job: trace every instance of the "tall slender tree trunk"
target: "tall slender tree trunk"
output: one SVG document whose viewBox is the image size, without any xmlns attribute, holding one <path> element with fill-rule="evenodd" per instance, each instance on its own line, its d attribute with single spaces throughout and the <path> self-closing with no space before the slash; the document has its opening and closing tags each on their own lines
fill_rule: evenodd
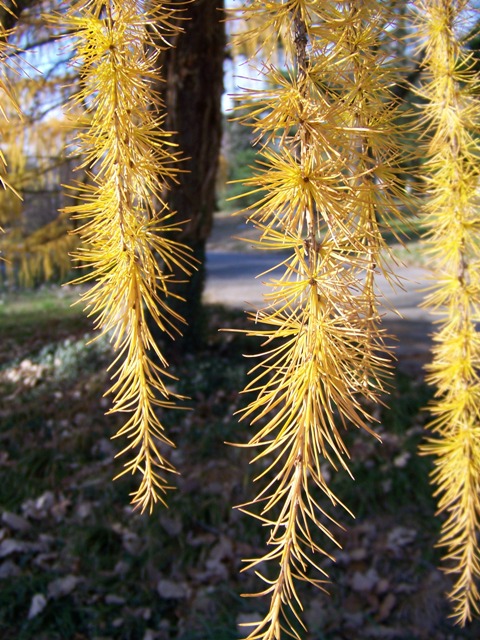
<svg viewBox="0 0 480 640">
<path fill-rule="evenodd" d="M 176 341 L 178 348 L 193 349 L 201 344 L 205 319 L 202 303 L 202 295 L 205 279 L 205 253 L 206 241 L 211 230 L 216 202 L 215 197 L 216 179 L 222 132 L 221 117 L 221 97 L 223 90 L 223 64 L 225 53 L 224 0 L 198 0 L 188 3 L 178 2 L 183 8 L 182 16 L 186 18 L 182 23 L 184 32 L 176 38 L 175 47 L 169 48 L 161 57 L 162 74 L 167 82 L 160 88 L 168 113 L 164 129 L 177 132 L 174 138 L 186 160 L 180 164 L 185 173 L 180 173 L 179 182 L 167 193 L 167 200 L 172 210 L 177 212 L 176 219 L 184 223 L 178 239 L 192 248 L 194 257 L 199 261 L 197 270 L 187 282 L 182 271 L 173 275 L 180 281 L 173 290 L 185 300 L 172 302 L 174 309 L 184 317 L 188 324 L 181 339 Z"/>
</svg>

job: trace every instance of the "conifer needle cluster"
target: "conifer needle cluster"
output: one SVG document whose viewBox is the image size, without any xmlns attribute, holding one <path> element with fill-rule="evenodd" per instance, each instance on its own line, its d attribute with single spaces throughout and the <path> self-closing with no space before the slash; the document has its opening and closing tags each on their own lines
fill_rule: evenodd
<svg viewBox="0 0 480 640">
<path fill-rule="evenodd" d="M 301 601 L 296 590 L 299 582 L 306 581 L 323 588 L 326 576 L 318 561 L 329 553 L 318 541 L 318 531 L 334 541 L 332 510 L 322 503 L 322 492 L 332 508 L 340 503 L 327 484 L 325 470 L 347 469 L 349 454 L 341 432 L 350 425 L 373 433 L 369 407 L 380 399 L 389 365 L 374 284 L 377 273 L 387 273 L 381 227 L 393 216 L 397 216 L 399 195 L 397 130 L 392 121 L 396 106 L 388 89 L 395 70 L 390 68 L 382 43 L 391 16 L 382 2 L 321 3 L 305 0 L 282 2 L 251 2 L 243 7 L 243 23 L 254 26 L 239 35 L 239 45 L 254 41 L 253 50 L 263 46 L 263 78 L 266 88 L 240 96 L 242 110 L 247 106 L 260 147 L 259 169 L 246 184 L 261 195 L 248 220 L 261 232 L 257 248 L 290 252 L 279 266 L 281 275 L 269 278 L 264 308 L 251 315 L 257 326 L 248 333 L 264 338 L 264 351 L 245 390 L 255 396 L 242 415 L 260 428 L 246 445 L 259 450 L 254 460 L 264 467 L 258 478 L 264 485 L 254 500 L 241 508 L 258 518 L 270 532 L 266 555 L 248 560 L 248 568 L 255 567 L 267 586 L 259 595 L 269 595 L 270 605 L 265 617 L 254 624 L 248 640 L 279 640 L 284 634 L 299 639 Z M 282 38 L 286 56 L 284 72 L 265 59 L 274 47 L 270 39 L 273 34 Z M 274 563 L 273 573 L 261 574 L 258 567 Z"/>
<path fill-rule="evenodd" d="M 159 500 L 163 502 L 169 484 L 167 476 L 175 470 L 165 457 L 162 446 L 172 444 L 164 432 L 158 411 L 173 407 L 179 397 L 170 388 L 166 361 L 152 336 L 148 316 L 165 332 L 173 335 L 182 319 L 169 310 L 167 297 L 172 296 L 170 270 L 174 264 L 188 272 L 192 264 L 187 249 L 173 239 L 177 227 L 165 202 L 165 190 L 177 174 L 177 154 L 169 140 L 170 134 L 162 129 L 161 104 L 154 87 L 158 79 L 157 58 L 161 47 L 167 46 L 167 37 L 177 30 L 172 19 L 176 11 L 166 3 L 157 3 L 154 9 L 137 0 L 85 0 L 70 6 L 64 24 L 75 36 L 75 64 L 79 67 L 81 86 L 72 104 L 85 104 L 86 112 L 77 141 L 85 155 L 84 165 L 90 171 L 91 183 L 81 186 L 81 203 L 67 209 L 82 223 L 78 231 L 84 244 L 74 256 L 88 271 L 77 283 L 94 282 L 82 297 L 89 314 L 95 316 L 95 327 L 109 336 L 117 355 L 112 365 L 114 382 L 109 392 L 113 395 L 112 411 L 131 415 L 116 437 L 127 437 L 128 443 L 122 452 L 134 456 L 125 465 L 124 473 L 139 473 L 142 481 L 131 502 L 143 511 Z"/>
<path fill-rule="evenodd" d="M 429 160 L 423 168 L 426 194 L 425 217 L 428 227 L 428 249 L 435 268 L 435 286 L 425 303 L 441 316 L 434 337 L 433 362 L 428 368 L 428 379 L 437 389 L 431 409 L 433 418 L 429 426 L 434 434 L 423 447 L 423 453 L 436 456 L 432 480 L 437 489 L 439 511 L 447 516 L 442 526 L 440 546 L 444 547 L 447 571 L 455 575 L 455 582 L 449 594 L 454 606 L 453 618 L 463 626 L 479 609 L 480 558 L 478 544 L 480 524 L 480 336 L 476 328 L 480 318 L 479 180 L 480 176 L 478 130 L 480 122 L 480 104 L 478 98 L 478 76 L 473 67 L 473 60 L 460 43 L 461 32 L 468 31 L 469 26 L 461 23 L 472 7 L 466 0 L 420 0 L 416 3 L 418 35 L 424 51 L 424 75 L 420 93 L 425 98 L 424 119 L 430 134 L 426 154 Z"/>
</svg>

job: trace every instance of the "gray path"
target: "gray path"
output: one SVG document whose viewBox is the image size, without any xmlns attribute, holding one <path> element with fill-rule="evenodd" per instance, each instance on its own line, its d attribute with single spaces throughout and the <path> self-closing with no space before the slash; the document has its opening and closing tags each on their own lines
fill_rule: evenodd
<svg viewBox="0 0 480 640">
<path fill-rule="evenodd" d="M 428 271 L 419 267 L 402 267 L 397 270 L 396 274 L 402 283 L 402 287 L 397 287 L 393 290 L 383 277 L 378 278 L 379 291 L 384 304 L 385 312 L 384 326 L 387 332 L 393 336 L 392 340 L 398 360 L 408 360 L 408 367 L 417 370 L 428 358 L 430 349 L 433 317 L 419 306 L 425 295 L 424 290 L 428 285 Z M 213 303 L 220 303 L 240 309 L 250 310 L 264 307 L 263 294 L 269 289 L 263 283 L 270 278 L 270 274 L 259 275 L 278 263 L 283 258 L 268 253 L 224 251 L 215 250 L 208 253 L 207 260 L 207 281 L 205 293 L 205 301 Z"/>
<path fill-rule="evenodd" d="M 207 253 L 207 283 L 205 297 L 208 302 L 220 302 L 227 305 L 240 308 L 247 308 L 263 306 L 263 294 L 269 289 L 263 284 L 273 275 L 266 272 L 282 260 L 282 256 L 269 253 L 245 252 L 226 252 L 216 251 Z M 380 293 L 385 302 L 387 317 L 395 315 L 388 307 L 394 308 L 407 320 L 427 319 L 427 313 L 418 307 L 424 296 L 421 290 L 427 286 L 427 270 L 417 267 L 403 267 L 397 270 L 397 274 L 403 286 L 392 289 L 382 276 L 377 279 Z"/>
</svg>

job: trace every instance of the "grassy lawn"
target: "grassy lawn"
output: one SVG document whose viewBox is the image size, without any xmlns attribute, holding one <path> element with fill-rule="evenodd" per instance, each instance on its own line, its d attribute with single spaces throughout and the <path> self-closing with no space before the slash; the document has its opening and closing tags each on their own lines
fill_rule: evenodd
<svg viewBox="0 0 480 640">
<path fill-rule="evenodd" d="M 16 359 L 29 356 L 49 343 L 56 344 L 63 339 L 81 335 L 91 330 L 91 321 L 82 313 L 81 306 L 72 304 L 77 300 L 78 295 L 70 286 L 64 287 L 43 287 L 38 290 L 27 293 L 0 292 L 0 324 L 2 339 L 0 346 L 0 366 L 12 362 Z"/>
<path fill-rule="evenodd" d="M 223 443 L 247 441 L 251 428 L 233 415 L 247 400 L 241 393 L 251 361 L 241 355 L 256 349 L 243 335 L 219 332 L 219 327 L 244 327 L 244 315 L 218 307 L 209 308 L 210 323 L 205 348 L 173 366 L 179 392 L 189 396 L 189 411 L 176 411 L 164 416 L 165 427 L 177 446 L 169 456 L 182 474 L 175 479 L 168 510 L 159 508 L 150 516 L 131 512 L 127 496 L 136 484 L 130 477 L 111 482 L 122 467 L 122 460 L 114 457 L 124 443 L 110 440 L 120 424 L 118 416 L 105 416 L 110 401 L 102 396 L 110 383 L 105 369 L 113 356 L 105 339 L 86 344 L 92 336 L 89 321 L 78 306 L 71 307 L 75 292 L 50 287 L 33 293 L 3 296 L 0 306 L 0 519 L 0 637 L 4 640 L 233 640 L 239 636 L 238 623 L 261 613 L 267 603 L 240 597 L 262 587 L 253 574 L 240 572 L 243 558 L 252 557 L 264 548 L 266 533 L 255 521 L 231 506 L 248 501 L 254 494 L 252 465 L 248 465 L 252 452 Z M 480 637 L 479 623 L 460 631 L 447 622 L 448 608 L 442 595 L 450 582 L 436 567 L 439 553 L 433 548 L 438 530 L 428 479 L 431 462 L 416 455 L 425 422 L 423 408 L 430 394 L 418 374 L 406 374 L 399 364 L 388 406 L 375 409 L 382 445 L 363 432 L 348 434 L 355 483 L 346 474 L 330 472 L 332 487 L 356 515 L 356 520 L 336 509 L 332 513 L 346 528 L 336 530 L 342 550 L 325 543 L 338 561 L 319 560 L 332 579 L 330 597 L 306 587 L 301 589 L 309 631 L 302 636 L 305 640 L 382 639 L 424 640 L 472 639 Z"/>
</svg>

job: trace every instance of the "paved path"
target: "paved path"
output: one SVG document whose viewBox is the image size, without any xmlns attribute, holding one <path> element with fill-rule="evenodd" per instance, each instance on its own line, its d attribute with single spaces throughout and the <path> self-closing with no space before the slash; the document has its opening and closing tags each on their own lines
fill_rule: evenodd
<svg viewBox="0 0 480 640">
<path fill-rule="evenodd" d="M 264 284 L 272 277 L 274 272 L 265 273 L 280 262 L 284 257 L 267 252 L 263 253 L 251 252 L 230 252 L 214 251 L 207 254 L 207 283 L 205 295 L 208 302 L 220 302 L 230 306 L 242 308 L 263 306 L 263 294 L 269 289 Z M 393 289 L 383 277 L 378 277 L 378 285 L 380 294 L 385 300 L 385 306 L 395 308 L 406 320 L 427 319 L 427 312 L 419 307 L 424 295 L 421 290 L 427 285 L 427 270 L 417 267 L 402 267 L 396 272 L 403 285 Z M 386 308 L 387 316 L 396 315 Z"/>
<path fill-rule="evenodd" d="M 379 291 L 385 302 L 385 316 L 384 325 L 388 332 L 398 338 L 394 342 L 398 358 L 404 360 L 406 356 L 410 361 L 409 366 L 416 367 L 427 359 L 431 342 L 430 335 L 432 331 L 432 317 L 423 309 L 418 306 L 425 295 L 422 291 L 428 284 L 428 271 L 419 267 L 403 267 L 398 269 L 397 274 L 404 287 L 393 290 L 383 277 L 378 278 Z M 247 310 L 264 306 L 262 294 L 269 290 L 264 284 L 272 275 L 263 273 L 283 260 L 281 256 L 269 253 L 224 251 L 217 250 L 208 252 L 207 261 L 207 281 L 205 295 L 205 300 Z"/>
</svg>

